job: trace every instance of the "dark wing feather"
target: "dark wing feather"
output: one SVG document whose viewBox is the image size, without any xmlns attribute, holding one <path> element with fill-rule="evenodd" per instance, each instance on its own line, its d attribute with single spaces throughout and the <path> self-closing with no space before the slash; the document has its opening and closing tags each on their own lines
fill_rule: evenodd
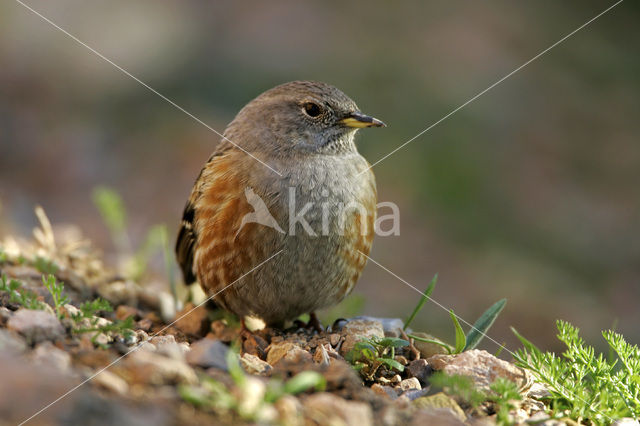
<svg viewBox="0 0 640 426">
<path fill-rule="evenodd" d="M 184 210 L 180 228 L 178 235 L 175 249 L 176 251 L 177 259 L 183 274 L 184 280 L 187 285 L 196 281 L 196 278 L 193 272 L 193 261 L 195 245 L 197 237 L 194 227 L 194 222 L 195 210 L 191 200 L 187 202 Z"/>
</svg>

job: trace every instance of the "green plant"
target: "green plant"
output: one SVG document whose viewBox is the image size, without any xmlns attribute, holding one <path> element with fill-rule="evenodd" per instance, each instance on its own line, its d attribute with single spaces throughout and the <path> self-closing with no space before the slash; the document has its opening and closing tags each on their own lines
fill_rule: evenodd
<svg viewBox="0 0 640 426">
<path fill-rule="evenodd" d="M 209 409 L 221 414 L 234 413 L 245 420 L 261 423 L 273 423 L 275 419 L 269 417 L 273 410 L 273 404 L 285 395 L 295 395 L 313 389 L 321 392 L 326 386 L 326 381 L 320 373 L 312 371 L 303 371 L 286 381 L 279 378 L 271 378 L 265 385 L 257 378 L 247 376 L 239 365 L 238 355 L 233 349 L 227 353 L 227 366 L 234 385 L 233 387 L 227 387 L 222 383 L 208 376 L 202 376 L 199 385 L 182 385 L 177 389 L 182 399 L 200 408 Z"/>
<path fill-rule="evenodd" d="M 416 306 L 408 318 L 405 322 L 403 329 L 405 332 L 409 328 L 410 324 L 411 324 L 418 313 L 422 308 L 426 302 L 430 297 L 431 294 L 435 288 L 436 282 L 437 282 L 438 274 L 436 273 L 427 287 L 423 293 L 421 298 Z"/>
<path fill-rule="evenodd" d="M 9 301 L 12 303 L 16 303 L 28 309 L 37 310 L 41 310 L 46 309 L 46 304 L 38 299 L 38 295 L 32 291 L 25 289 L 19 281 L 12 279 L 7 284 L 7 277 L 3 274 L 0 278 L 0 291 L 5 292 L 9 295 Z"/>
<path fill-rule="evenodd" d="M 455 345 L 452 346 L 442 341 L 435 339 L 430 339 L 410 334 L 407 336 L 417 341 L 421 341 L 436 344 L 445 348 L 449 354 L 455 354 L 460 353 L 466 350 L 475 349 L 491 327 L 506 304 L 506 299 L 501 299 L 485 311 L 473 325 L 468 335 L 465 334 L 453 310 L 448 311 L 454 326 L 455 334 Z M 422 308 L 426 301 L 434 290 L 437 279 L 437 273 L 423 293 L 421 298 L 409 317 L 405 323 L 404 330 L 406 330 L 417 314 Z"/>
<path fill-rule="evenodd" d="M 345 357 L 364 378 L 371 381 L 374 380 L 376 373 L 382 368 L 389 370 L 394 369 L 400 372 L 404 371 L 404 366 L 395 359 L 395 352 L 397 348 L 409 346 L 409 342 L 403 339 L 388 337 L 381 338 L 375 337 L 359 340 Z"/>
<path fill-rule="evenodd" d="M 40 273 L 48 275 L 57 273 L 59 269 L 58 265 L 52 260 L 44 258 L 40 256 L 36 256 L 33 261 L 33 265 Z"/>
<path fill-rule="evenodd" d="M 113 333 L 122 335 L 124 338 L 128 338 L 135 334 L 133 330 L 134 324 L 132 315 L 124 320 L 118 320 L 105 324 L 99 324 L 101 318 L 96 315 L 100 312 L 112 312 L 113 308 L 109 302 L 99 297 L 91 301 L 84 302 L 78 307 L 79 312 L 71 316 L 72 320 L 76 323 L 76 327 L 71 330 L 76 334 L 89 333 L 94 333 L 91 339 L 92 343 L 101 346 L 97 341 L 97 337 L 101 334 L 106 334 Z M 85 321 L 90 325 L 82 325 Z"/>
<path fill-rule="evenodd" d="M 54 275 L 49 274 L 46 279 L 42 275 L 42 280 L 43 284 L 47 289 L 51 295 L 53 299 L 54 305 L 54 309 L 59 318 L 63 318 L 62 307 L 70 301 L 67 296 L 63 294 L 64 287 L 62 283 L 58 283 Z"/>
<path fill-rule="evenodd" d="M 100 312 L 112 312 L 113 308 L 109 302 L 99 297 L 91 301 L 84 302 L 77 307 L 81 312 L 71 317 L 75 320 L 78 321 L 84 318 L 91 318 L 95 316 Z"/>
<path fill-rule="evenodd" d="M 491 403 L 496 414 L 496 420 L 499 425 L 508 425 L 514 423 L 509 414 L 509 412 L 517 408 L 514 402 L 522 399 L 516 384 L 509 380 L 499 377 L 494 382 L 489 385 L 489 390 L 483 390 L 476 387 L 473 381 L 470 377 L 461 375 L 447 375 L 441 372 L 437 372 L 431 376 L 430 381 L 432 385 L 443 388 L 446 393 L 457 397 L 474 408 L 484 403 Z"/>
<path fill-rule="evenodd" d="M 512 330 L 524 346 L 514 354 L 516 364 L 533 372 L 537 380 L 545 385 L 551 394 L 548 402 L 552 413 L 567 415 L 574 420 L 588 424 L 607 424 L 616 419 L 627 417 L 639 418 L 640 414 L 640 350 L 638 346 L 627 343 L 622 335 L 610 330 L 602 333 L 611 350 L 616 356 L 609 359 L 601 353 L 596 355 L 594 348 L 587 345 L 579 335 L 579 329 L 567 322 L 559 320 L 556 324 L 558 331 L 557 337 L 567 348 L 560 356 L 550 352 L 543 352 L 512 328 Z"/>
</svg>

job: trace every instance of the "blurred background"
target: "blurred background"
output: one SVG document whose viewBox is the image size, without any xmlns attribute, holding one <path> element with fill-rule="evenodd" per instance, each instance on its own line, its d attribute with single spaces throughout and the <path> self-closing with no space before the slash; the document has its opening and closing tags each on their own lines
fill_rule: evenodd
<svg viewBox="0 0 640 426">
<path fill-rule="evenodd" d="M 401 207 L 401 236 L 377 237 L 371 257 L 421 290 L 437 272 L 440 276 L 433 298 L 472 323 L 494 301 L 506 296 L 508 304 L 489 334 L 512 349 L 519 346 L 509 330 L 510 325 L 544 348 L 556 349 L 554 319 L 566 319 L 579 327 L 590 342 L 601 347 L 600 330 L 616 325 L 633 343 L 640 341 L 640 54 L 640 5 L 628 0 L 375 167 L 380 201 L 393 201 Z M 614 1 L 462 2 L 280 2 L 58 1 L 31 0 L 31 6 L 220 132 L 246 102 L 270 87 L 296 78 L 329 81 L 355 99 L 363 111 L 386 121 L 388 129 L 359 132 L 359 148 L 371 164 L 611 5 Z M 128 211 L 131 240 L 141 241 L 152 224 L 165 223 L 174 239 L 183 206 L 199 171 L 220 138 L 17 3 L 9 1 L 0 6 L 0 235 L 28 235 L 36 223 L 33 207 L 42 204 L 53 223 L 76 223 L 107 255 L 115 249 L 91 197 L 92 189 L 103 184 L 122 194 Z M 418 293 L 370 262 L 345 312 L 364 299 L 360 313 L 405 318 L 419 300 Z M 453 340 L 453 328 L 446 311 L 429 302 L 413 325 L 445 339 Z M 497 348 L 490 342 L 483 343 L 493 353 Z"/>
</svg>

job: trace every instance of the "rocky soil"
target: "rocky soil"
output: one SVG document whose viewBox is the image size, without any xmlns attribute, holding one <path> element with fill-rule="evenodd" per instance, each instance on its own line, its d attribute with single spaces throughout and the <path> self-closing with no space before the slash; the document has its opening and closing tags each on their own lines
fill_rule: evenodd
<svg viewBox="0 0 640 426">
<path fill-rule="evenodd" d="M 560 424 L 564 421 L 550 420 L 541 401 L 545 392 L 525 371 L 486 352 L 477 350 L 447 356 L 441 346 L 412 341 L 404 333 L 402 320 L 361 317 L 336 321 L 319 334 L 298 323 L 286 330 L 265 329 L 242 334 L 236 320 L 221 315 L 207 305 L 188 304 L 178 313 L 172 296 L 120 277 L 108 267 L 89 243 L 74 232 L 55 233 L 42 213 L 40 226 L 28 242 L 9 237 L 0 243 L 0 275 L 4 276 L 4 290 L 0 290 L 0 424 L 88 424 L 95 425 L 252 424 L 389 425 L 402 424 L 495 424 L 497 407 L 489 400 L 474 407 L 455 393 L 448 394 L 430 384 L 434 370 L 470 377 L 478 388 L 487 390 L 497 377 L 505 378 L 515 383 L 522 399 L 513 401 L 506 418 L 512 423 Z M 359 341 L 382 342 L 392 343 L 404 338 L 410 345 L 384 349 L 370 360 L 357 351 Z"/>
</svg>

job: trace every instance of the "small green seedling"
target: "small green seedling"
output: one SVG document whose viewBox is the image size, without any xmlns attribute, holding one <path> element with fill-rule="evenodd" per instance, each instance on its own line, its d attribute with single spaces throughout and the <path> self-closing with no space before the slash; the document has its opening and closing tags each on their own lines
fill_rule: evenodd
<svg viewBox="0 0 640 426">
<path fill-rule="evenodd" d="M 234 349 L 227 351 L 227 368 L 233 382 L 233 387 L 229 388 L 222 383 L 208 376 L 201 376 L 199 385 L 182 385 L 177 389 L 183 400 L 197 407 L 213 411 L 220 414 L 232 413 L 247 421 L 262 423 L 272 423 L 273 419 L 264 418 L 268 413 L 273 411 L 273 404 L 285 395 L 294 395 L 311 390 L 322 391 L 326 388 L 326 380 L 320 373 L 313 371 L 303 371 L 286 381 L 279 378 L 271 378 L 261 392 L 255 388 L 256 379 L 251 380 L 240 366 L 237 353 Z M 259 399 L 250 402 L 257 394 Z"/>
<path fill-rule="evenodd" d="M 32 291 L 25 289 L 19 281 L 12 279 L 7 282 L 7 277 L 3 274 L 0 278 L 0 291 L 8 293 L 10 302 L 18 304 L 25 308 L 33 310 L 45 310 L 47 305 L 38 299 L 38 295 Z"/>
<path fill-rule="evenodd" d="M 396 370 L 401 373 L 405 367 L 395 359 L 396 349 L 409 346 L 409 342 L 403 339 L 390 337 L 380 338 L 376 337 L 365 338 L 355 344 L 353 348 L 347 354 L 345 359 L 353 365 L 355 369 L 359 371 L 364 378 L 372 382 L 380 369 L 387 371 Z"/>
<path fill-rule="evenodd" d="M 54 309 L 59 318 L 63 317 L 62 307 L 69 302 L 69 298 L 63 294 L 64 287 L 62 283 L 58 283 L 54 275 L 49 274 L 46 279 L 42 275 L 42 280 L 43 284 L 47 289 L 51 295 L 53 299 L 54 305 Z"/>
<path fill-rule="evenodd" d="M 58 265 L 52 260 L 39 256 L 37 256 L 33 261 L 33 266 L 42 274 L 49 275 L 57 273 L 59 269 Z"/>
</svg>

